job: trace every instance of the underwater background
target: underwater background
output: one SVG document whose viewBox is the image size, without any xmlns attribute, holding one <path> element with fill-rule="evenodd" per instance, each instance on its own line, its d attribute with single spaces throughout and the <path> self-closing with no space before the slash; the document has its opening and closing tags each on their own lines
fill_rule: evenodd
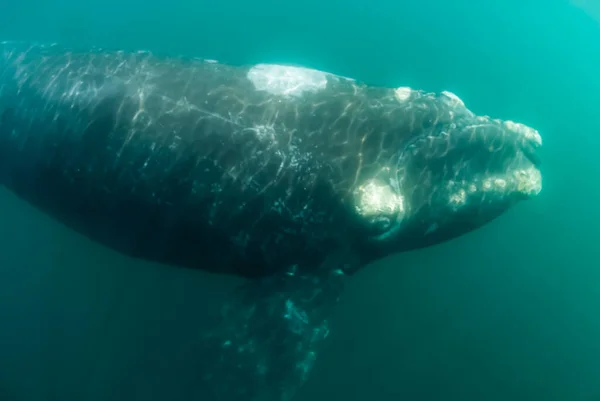
<svg viewBox="0 0 600 401">
<path fill-rule="evenodd" d="M 522 122 L 539 130 L 544 140 L 543 163 L 544 188 L 540 197 L 522 204 L 476 232 L 433 248 L 397 255 L 370 266 L 352 277 L 333 318 L 332 332 L 309 381 L 295 400 L 526 401 L 600 401 L 600 2 L 591 0 L 558 1 L 550 0 L 376 0 L 229 1 L 183 0 L 18 0 L 0 4 L 0 40 L 33 40 L 75 46 L 96 46 L 198 56 L 235 64 L 266 62 L 292 63 L 325 70 L 377 85 L 405 86 L 439 92 L 446 89 L 459 95 L 473 112 Z M 76 234 L 0 188 L 0 401 L 109 401 L 202 400 L 202 394 L 195 384 L 193 349 L 204 323 L 240 280 L 127 259 Z"/>
</svg>

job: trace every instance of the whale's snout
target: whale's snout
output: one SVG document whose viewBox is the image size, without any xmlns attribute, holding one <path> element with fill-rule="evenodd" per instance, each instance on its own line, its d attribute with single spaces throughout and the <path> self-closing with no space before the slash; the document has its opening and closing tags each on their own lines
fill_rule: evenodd
<svg viewBox="0 0 600 401">
<path fill-rule="evenodd" d="M 515 148 L 518 149 L 514 164 L 516 165 L 512 172 L 516 184 L 515 191 L 522 194 L 528 199 L 539 194 L 542 189 L 542 174 L 540 170 L 542 162 L 541 154 L 542 142 L 542 138 L 538 131 L 521 123 L 516 123 L 512 121 L 506 121 L 502 124 L 508 132 L 512 134 L 516 143 Z M 506 136 L 510 138 L 511 134 Z"/>
<path fill-rule="evenodd" d="M 435 118 L 430 119 L 434 124 L 419 131 L 419 136 L 404 149 L 398 162 L 398 192 L 403 193 L 405 211 L 401 225 L 406 227 L 405 236 L 428 238 L 430 243 L 436 243 L 476 229 L 488 223 L 522 201 L 536 197 L 542 191 L 541 155 L 542 137 L 538 131 L 522 123 L 476 115 L 465 107 L 464 103 L 455 95 L 443 92 L 435 104 Z"/>
</svg>

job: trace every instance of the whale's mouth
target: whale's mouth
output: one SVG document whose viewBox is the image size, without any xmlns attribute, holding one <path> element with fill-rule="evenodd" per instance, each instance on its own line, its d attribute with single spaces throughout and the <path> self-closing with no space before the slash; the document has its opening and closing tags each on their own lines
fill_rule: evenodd
<svg viewBox="0 0 600 401">
<path fill-rule="evenodd" d="M 421 227 L 416 231 L 408 230 L 417 235 L 430 235 L 434 231 L 458 232 L 472 226 L 480 226 L 493 219 L 519 202 L 537 196 L 542 190 L 541 158 L 539 154 L 543 141 L 538 131 L 522 124 L 509 121 L 493 120 L 488 117 L 474 117 L 437 127 L 418 138 L 404 149 L 399 159 L 396 179 L 389 182 L 375 179 L 363 182 L 354 192 L 355 210 L 369 229 L 372 241 L 383 242 L 396 238 L 408 225 Z"/>
<path fill-rule="evenodd" d="M 470 173 L 463 175 L 461 179 L 447 181 L 445 187 L 450 210 L 457 211 L 462 209 L 473 210 L 477 209 L 477 213 L 484 215 L 495 213 L 500 210 L 505 210 L 520 201 L 530 199 L 538 195 L 542 189 L 541 158 L 539 153 L 542 145 L 542 139 L 538 131 L 523 124 L 510 121 L 491 120 L 487 117 L 476 117 L 476 123 L 464 126 L 465 132 L 475 132 L 479 129 L 481 139 L 476 148 L 487 150 L 481 153 L 483 158 L 488 158 L 479 170 L 472 168 L 476 164 L 477 156 L 472 157 L 471 164 L 467 163 Z"/>
<path fill-rule="evenodd" d="M 537 147 L 535 146 L 527 145 L 522 147 L 522 150 L 524 154 L 528 159 L 535 167 L 539 169 L 541 165 L 541 158 L 537 151 Z"/>
<path fill-rule="evenodd" d="M 394 168 L 390 169 L 391 179 L 361 187 L 355 197 L 358 213 L 373 229 L 371 239 L 382 253 L 390 250 L 419 248 L 442 242 L 474 230 L 488 223 L 522 201 L 536 197 L 542 190 L 541 156 L 542 138 L 537 130 L 521 123 L 476 115 L 465 107 L 463 102 L 452 93 L 436 96 L 401 88 L 396 91 L 396 96 L 404 105 L 409 100 L 422 100 L 422 104 L 408 105 L 420 111 L 430 112 L 431 118 L 425 120 L 412 134 L 399 151 Z"/>
<path fill-rule="evenodd" d="M 541 154 L 542 139 L 538 131 L 521 123 L 492 119 L 486 116 L 476 116 L 468 111 L 450 121 L 438 124 L 425 131 L 404 149 L 399 159 L 396 193 L 404 197 L 404 219 L 392 221 L 389 232 L 383 238 L 402 230 L 408 225 L 419 227 L 408 231 L 418 234 L 437 232 L 449 237 L 485 224 L 520 202 L 536 197 L 542 191 Z"/>
</svg>

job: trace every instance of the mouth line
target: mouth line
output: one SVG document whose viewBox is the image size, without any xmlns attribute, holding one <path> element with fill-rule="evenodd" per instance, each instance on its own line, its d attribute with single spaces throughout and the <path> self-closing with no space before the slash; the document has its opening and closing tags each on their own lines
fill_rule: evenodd
<svg viewBox="0 0 600 401">
<path fill-rule="evenodd" d="M 541 157 L 537 154 L 536 149 L 533 148 L 535 147 L 528 144 L 526 145 L 521 147 L 521 149 L 523 153 L 530 162 L 538 169 L 541 165 Z"/>
<path fill-rule="evenodd" d="M 519 136 L 521 144 L 520 148 L 526 158 L 538 169 L 541 165 L 541 158 L 538 152 L 542 145 L 542 139 L 538 131 L 523 124 L 508 120 L 504 122 L 504 126 Z"/>
</svg>

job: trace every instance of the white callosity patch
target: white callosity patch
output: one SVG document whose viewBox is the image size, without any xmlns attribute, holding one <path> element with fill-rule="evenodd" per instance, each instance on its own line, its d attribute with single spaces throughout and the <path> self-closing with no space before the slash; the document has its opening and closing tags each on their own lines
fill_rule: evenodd
<svg viewBox="0 0 600 401">
<path fill-rule="evenodd" d="M 432 92 L 426 92 L 422 90 L 413 89 L 407 86 L 403 86 L 393 89 L 394 96 L 398 102 L 408 104 L 411 102 L 419 100 L 425 100 L 431 107 L 437 108 L 436 102 L 438 102 L 445 105 L 449 116 L 453 118 L 456 113 L 465 114 L 475 118 L 475 114 L 466 107 L 464 102 L 455 94 L 449 91 L 442 91 L 439 95 Z"/>
<path fill-rule="evenodd" d="M 491 177 L 484 180 L 481 184 L 481 190 L 485 192 L 508 193 L 518 192 L 524 195 L 530 196 L 540 194 L 542 187 L 542 179 L 540 171 L 534 167 L 529 167 L 531 168 L 512 170 L 502 177 Z"/>
<path fill-rule="evenodd" d="M 536 167 L 531 167 L 527 169 L 516 170 L 512 173 L 513 179 L 516 184 L 516 187 L 518 191 L 526 195 L 536 195 L 540 193 L 542 188 L 542 177 L 541 173 Z"/>
<path fill-rule="evenodd" d="M 406 213 L 406 209 L 405 200 L 398 189 L 379 180 L 372 179 L 357 187 L 354 192 L 355 210 L 370 225 L 378 230 L 378 233 L 370 239 L 377 241 L 385 241 L 392 237 L 401 229 Z"/>
<path fill-rule="evenodd" d="M 372 180 L 361 186 L 356 190 L 356 211 L 361 215 L 366 217 L 382 215 L 388 215 L 404 213 L 404 201 L 403 197 L 395 193 L 391 187 L 382 183 Z"/>
<path fill-rule="evenodd" d="M 461 107 L 465 107 L 465 105 L 463 101 L 455 94 L 451 92 L 447 91 L 442 91 L 441 93 L 442 97 L 448 101 L 451 105 L 455 107 L 459 106 Z"/>
<path fill-rule="evenodd" d="M 460 189 L 450 195 L 449 200 L 450 204 L 455 207 L 459 207 L 465 204 L 466 204 L 467 198 L 467 193 L 464 189 Z"/>
<path fill-rule="evenodd" d="M 542 145 L 542 140 L 541 136 L 538 131 L 521 123 L 518 123 L 508 120 L 504 121 L 504 125 L 510 130 L 518 133 L 522 135 L 527 139 L 535 143 L 540 146 Z"/>
<path fill-rule="evenodd" d="M 531 168 L 511 170 L 503 175 L 492 176 L 484 179 L 471 182 L 457 182 L 451 181 L 448 185 L 449 189 L 448 204 L 455 210 L 469 204 L 469 198 L 473 196 L 485 195 L 503 198 L 515 193 L 519 193 L 529 197 L 537 195 L 541 192 L 542 186 L 542 177 L 540 171 L 536 168 L 532 166 Z"/>
<path fill-rule="evenodd" d="M 448 205 L 454 210 L 457 210 L 469 204 L 469 199 L 476 194 L 479 190 L 481 186 L 473 183 L 463 182 L 458 182 L 450 181 L 448 185 L 449 187 Z"/>
<path fill-rule="evenodd" d="M 466 115 L 472 118 L 476 118 L 475 114 L 470 110 L 466 106 L 463 100 L 455 94 L 451 92 L 447 91 L 442 91 L 439 97 L 440 101 L 449 106 L 449 114 L 452 119 L 455 115 L 455 113 L 462 115 Z M 482 120 L 475 120 L 478 122 L 484 122 L 487 120 L 485 118 Z"/>
<path fill-rule="evenodd" d="M 394 92 L 395 94 L 396 99 L 400 101 L 400 102 L 404 102 L 409 100 L 411 96 L 414 91 L 409 87 L 398 87 L 400 88 L 396 88 Z"/>
<path fill-rule="evenodd" d="M 484 179 L 481 185 L 481 190 L 485 192 L 493 191 L 498 192 L 505 192 L 507 188 L 507 183 L 506 179 L 497 177 L 492 178 Z"/>
<path fill-rule="evenodd" d="M 253 84 L 257 90 L 268 92 L 275 95 L 288 96 L 300 96 L 306 92 L 316 92 L 326 88 L 329 74 L 317 70 L 301 67 L 289 66 L 270 64 L 257 64 L 248 71 L 247 77 Z"/>
</svg>

